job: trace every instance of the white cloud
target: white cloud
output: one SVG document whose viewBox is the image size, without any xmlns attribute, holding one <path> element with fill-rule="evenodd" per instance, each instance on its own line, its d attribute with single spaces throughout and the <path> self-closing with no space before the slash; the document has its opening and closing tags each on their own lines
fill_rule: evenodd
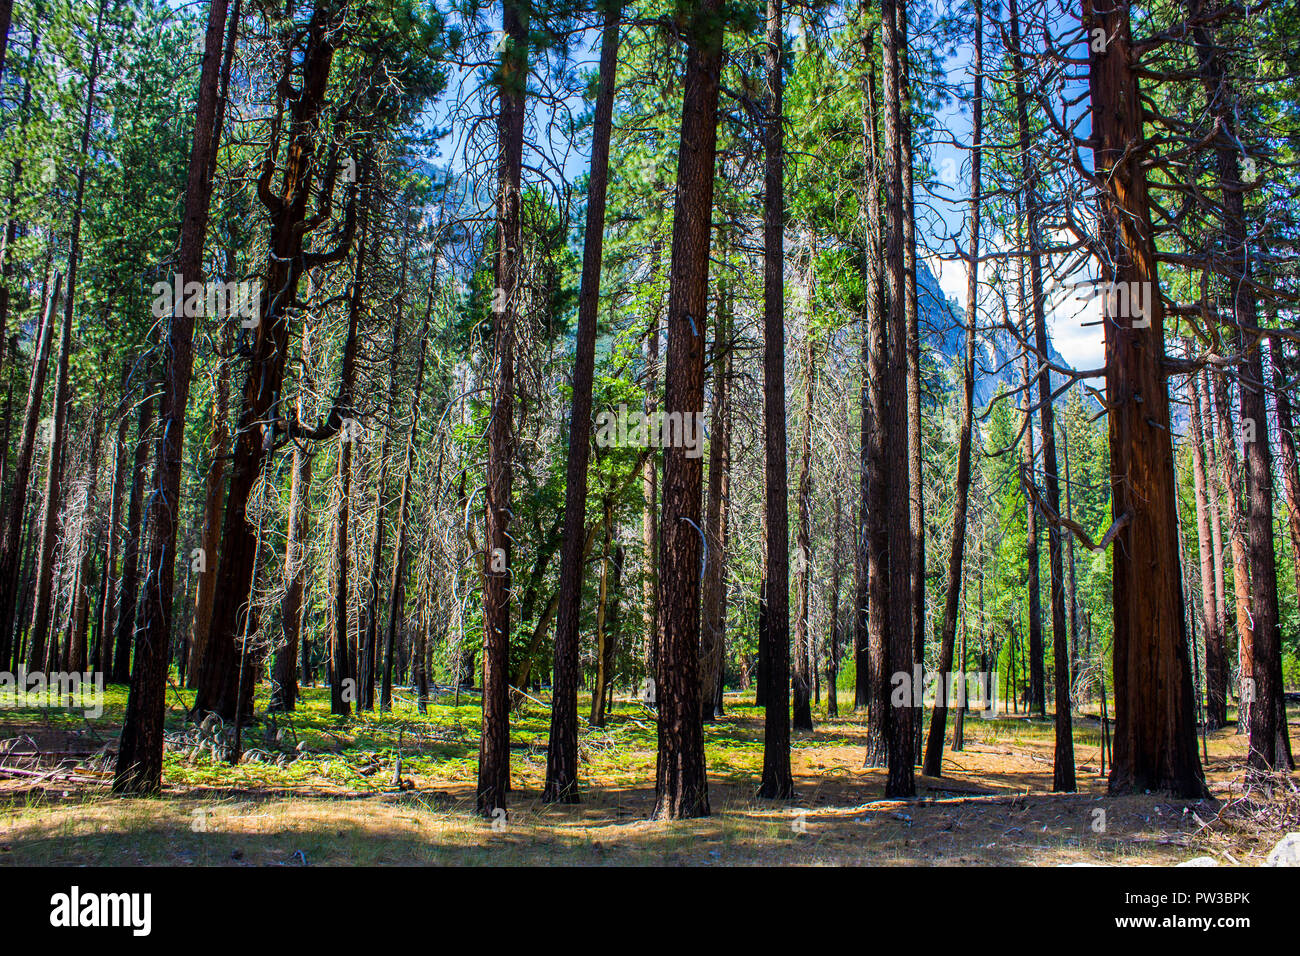
<svg viewBox="0 0 1300 956">
<path fill-rule="evenodd" d="M 1076 288 L 1076 283 L 1089 283 L 1093 278 L 1092 269 L 1081 268 L 1061 283 L 1046 275 L 1046 315 L 1051 343 L 1070 366 L 1076 369 L 1100 368 L 1104 362 L 1104 332 L 1101 324 L 1103 296 L 1089 293 L 1088 288 Z M 965 309 L 967 270 L 965 262 L 930 254 L 925 259 L 944 295 L 955 300 Z M 986 325 L 991 315 L 993 321 L 1000 322 L 1000 307 L 989 284 L 995 278 L 991 262 L 986 260 L 980 264 L 980 297 Z M 1005 248 L 1000 235 L 985 239 L 985 255 Z M 1012 297 L 1011 304 L 1014 313 L 1015 303 Z"/>
<path fill-rule="evenodd" d="M 1104 332 L 1102 308 L 1104 299 L 1092 285 L 1096 278 L 1096 270 L 1089 259 L 1061 282 L 1057 282 L 1049 275 L 1047 279 L 1046 298 L 1048 330 L 1053 343 L 1069 365 L 1077 370 L 1099 368 L 1104 364 Z M 1067 237 L 1058 233 L 1054 240 L 1064 242 Z"/>
<path fill-rule="evenodd" d="M 955 300 L 964 309 L 965 305 L 967 278 L 967 268 L 965 262 L 944 259 L 934 254 L 930 254 L 925 257 L 927 266 L 935 277 L 940 288 L 946 297 Z"/>
<path fill-rule="evenodd" d="M 1076 369 L 1100 368 L 1104 362 L 1104 330 L 1100 323 L 1102 316 L 1101 308 L 1103 297 L 1099 295 L 1086 297 L 1058 287 L 1049 298 L 1049 303 L 1055 302 L 1055 306 L 1046 314 L 1052 342 L 1069 365 Z"/>
</svg>

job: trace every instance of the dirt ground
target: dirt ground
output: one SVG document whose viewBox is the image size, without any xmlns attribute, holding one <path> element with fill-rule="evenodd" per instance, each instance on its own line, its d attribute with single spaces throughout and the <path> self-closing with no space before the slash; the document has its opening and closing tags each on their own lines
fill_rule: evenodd
<svg viewBox="0 0 1300 956">
<path fill-rule="evenodd" d="M 609 745 L 594 729 L 584 736 L 583 800 L 576 806 L 549 806 L 540 801 L 545 758 L 535 739 L 516 742 L 509 812 L 489 821 L 472 814 L 474 728 L 459 727 L 458 750 L 418 759 L 413 745 L 397 785 L 392 747 L 337 746 L 334 758 L 366 776 L 341 779 L 324 764 L 286 783 L 222 764 L 169 754 L 165 793 L 154 799 L 117 799 L 108 794 L 107 759 L 86 755 L 116 742 L 109 730 L 0 719 L 0 740 L 21 741 L 8 749 L 75 752 L 60 761 L 0 756 L 0 865 L 81 864 L 246 865 L 397 864 L 885 864 L 1058 865 L 1074 863 L 1168 865 L 1207 855 L 1222 865 L 1258 865 L 1285 831 L 1300 829 L 1300 776 L 1278 781 L 1272 793 L 1243 792 L 1245 739 L 1228 729 L 1209 735 L 1206 768 L 1214 799 L 1189 801 L 1158 794 L 1108 798 L 1098 759 L 1099 724 L 1088 716 L 1075 719 L 1078 794 L 1052 795 L 1052 723 L 1020 717 L 966 721 L 966 746 L 959 754 L 946 749 L 943 778 L 919 778 L 919 797 L 911 801 L 884 800 L 884 771 L 862 769 L 866 730 L 860 714 L 819 722 L 816 733 L 796 735 L 792 760 L 797 798 L 780 804 L 755 798 L 762 737 L 761 711 L 739 707 L 708 730 L 711 817 L 669 824 L 647 820 L 653 807 L 653 737 L 636 717 L 622 746 Z M 1300 740 L 1300 719 L 1291 714 L 1292 740 Z M 2 767 L 29 768 L 7 776 Z"/>
</svg>

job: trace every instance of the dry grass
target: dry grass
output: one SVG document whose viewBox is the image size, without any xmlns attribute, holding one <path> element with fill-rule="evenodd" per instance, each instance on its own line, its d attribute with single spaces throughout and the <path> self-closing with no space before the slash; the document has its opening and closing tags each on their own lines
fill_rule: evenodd
<svg viewBox="0 0 1300 956">
<path fill-rule="evenodd" d="M 408 758 L 405 791 L 392 786 L 392 749 L 337 753 L 353 772 L 367 761 L 379 768 L 366 777 L 339 773 L 327 763 L 311 764 L 291 780 L 265 779 L 260 769 L 203 763 L 182 773 L 169 763 L 167 791 L 160 799 L 115 799 L 100 784 L 0 779 L 0 864 L 326 865 L 331 864 L 957 864 L 1174 863 L 1199 855 L 1214 855 L 1224 863 L 1259 863 L 1279 836 L 1267 809 L 1219 814 L 1239 796 L 1245 740 L 1226 729 L 1210 737 L 1207 770 L 1216 801 L 1184 801 L 1157 794 L 1110 799 L 1098 771 L 1095 721 L 1075 721 L 1080 793 L 1051 795 L 1051 722 L 1021 720 L 967 721 L 967 748 L 946 754 L 943 779 L 922 778 L 918 801 L 884 800 L 882 771 L 861 769 L 865 729 L 857 716 L 819 722 L 816 733 L 797 736 L 793 758 L 797 798 L 781 805 L 755 799 L 755 758 L 761 759 L 761 715 L 741 707 L 708 731 L 712 817 L 676 823 L 649 822 L 653 801 L 653 736 L 642 732 L 643 718 L 624 734 L 617 726 L 585 735 L 584 800 L 574 807 L 546 806 L 539 801 L 545 758 L 534 745 L 517 746 L 509 818 L 493 822 L 473 815 L 473 782 L 459 753 L 444 760 Z M 70 748 L 79 735 L 70 729 L 58 744 Z M 0 737 L 12 736 L 13 726 L 0 724 Z"/>
</svg>

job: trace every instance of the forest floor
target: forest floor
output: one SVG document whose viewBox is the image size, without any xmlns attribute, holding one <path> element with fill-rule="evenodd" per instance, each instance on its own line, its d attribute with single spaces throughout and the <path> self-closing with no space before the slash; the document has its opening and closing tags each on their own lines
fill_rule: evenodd
<svg viewBox="0 0 1300 956">
<path fill-rule="evenodd" d="M 1243 790 L 1245 739 L 1230 728 L 1209 734 L 1207 772 L 1213 799 L 1191 801 L 1160 795 L 1108 798 L 1099 763 L 1100 724 L 1092 715 L 1076 715 L 1074 731 L 1079 793 L 1052 795 L 1053 721 L 1015 716 L 965 720 L 966 745 L 959 754 L 946 749 L 943 778 L 919 777 L 918 800 L 885 800 L 883 770 L 864 770 L 865 722 L 859 713 L 826 720 L 824 706 L 816 712 L 816 731 L 793 735 L 794 801 L 775 803 L 754 797 L 762 761 L 763 711 L 729 693 L 726 716 L 705 728 L 712 816 L 678 823 L 653 822 L 656 724 L 641 704 L 621 700 L 604 729 L 581 727 L 582 803 L 567 807 L 541 803 L 549 711 L 528 699 L 511 715 L 512 785 L 508 816 L 488 821 L 473 814 L 479 706 L 475 692 L 446 693 L 419 715 L 410 699 L 397 698 L 393 713 L 332 718 L 326 689 L 308 687 L 298 712 L 244 728 L 245 761 L 237 766 L 215 760 L 194 726 L 185 724 L 183 694 L 170 691 L 164 794 L 152 799 L 118 799 L 108 793 L 112 757 L 124 710 L 126 688 L 109 686 L 102 716 L 87 720 L 80 711 L 0 706 L 0 791 L 0 865 L 96 864 L 235 865 L 422 864 L 997 864 L 1172 864 L 1207 855 L 1224 865 L 1260 863 L 1285 831 L 1300 829 L 1300 775 L 1280 781 L 1267 792 Z M 1300 709 L 1289 711 L 1292 742 L 1300 742 Z"/>
</svg>

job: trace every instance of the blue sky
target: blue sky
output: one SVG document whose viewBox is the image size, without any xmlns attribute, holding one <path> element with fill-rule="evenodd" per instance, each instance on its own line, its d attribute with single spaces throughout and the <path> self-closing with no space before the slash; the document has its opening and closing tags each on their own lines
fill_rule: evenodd
<svg viewBox="0 0 1300 956">
<path fill-rule="evenodd" d="M 965 247 L 962 225 L 969 191 L 968 145 L 971 137 L 971 115 L 963 103 L 951 98 L 937 113 L 929 159 L 939 178 L 931 191 L 916 184 L 919 250 L 947 296 L 965 306 L 967 276 L 965 264 L 956 258 L 955 240 Z M 1049 333 L 1057 350 L 1074 368 L 1095 368 L 1102 364 L 1103 348 L 1099 298 L 1082 299 L 1061 288 L 1049 288 Z M 539 109 L 535 101 L 529 119 L 532 141 L 545 143 L 544 151 L 550 163 L 571 183 L 588 169 L 590 155 L 585 145 L 575 147 L 567 134 L 567 124 L 551 113 Z M 971 45 L 961 42 L 944 64 L 948 89 L 965 93 L 971 88 Z M 454 70 L 450 79 L 449 96 L 436 104 L 429 117 L 434 124 L 445 123 L 456 91 L 464 93 L 474 88 L 479 78 L 470 70 Z M 587 29 L 583 41 L 573 52 L 579 71 L 595 70 L 598 57 L 599 28 Z M 466 168 L 460 137 L 464 131 L 459 126 L 440 142 L 441 161 L 458 170 Z M 983 240 L 986 251 L 1003 244 L 1003 237 L 990 234 L 986 224 Z M 985 29 L 985 41 L 991 48 L 997 36 L 997 27 L 990 22 Z M 573 94 L 563 107 L 577 112 L 582 109 L 579 97 Z M 480 29 L 486 34 L 492 33 L 498 22 L 485 20 Z M 986 69 L 996 66 L 996 58 L 986 46 Z M 802 26 L 796 18 L 786 24 L 791 33 L 799 32 Z M 981 267 L 981 280 L 987 280 L 992 267 L 987 263 Z M 987 285 L 982 286 L 981 295 L 992 297 Z M 1079 135 L 1088 135 L 1086 119 Z M 1083 160 L 1090 165 L 1091 155 L 1084 155 Z M 1090 278 L 1080 272 L 1078 281 Z"/>
</svg>

